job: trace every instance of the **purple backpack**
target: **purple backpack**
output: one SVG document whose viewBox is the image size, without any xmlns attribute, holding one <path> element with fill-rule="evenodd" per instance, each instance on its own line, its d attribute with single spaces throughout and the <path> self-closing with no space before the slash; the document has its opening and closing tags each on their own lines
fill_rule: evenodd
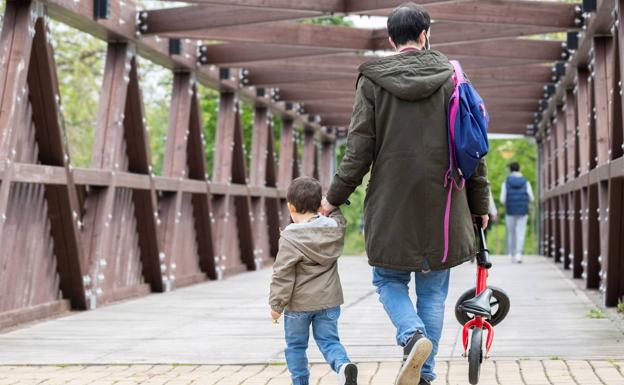
<svg viewBox="0 0 624 385">
<path fill-rule="evenodd" d="M 442 259 L 443 264 L 447 260 L 449 248 L 450 216 L 452 194 L 453 190 L 461 191 L 465 186 L 465 181 L 473 175 L 481 160 L 487 153 L 489 149 L 487 134 L 489 118 L 484 102 L 470 82 L 466 80 L 460 64 L 456 61 L 450 61 L 454 68 L 453 78 L 455 86 L 449 102 L 448 123 L 449 151 L 449 167 L 445 175 L 445 187 L 448 191 L 444 222 L 444 255 Z M 459 178 L 459 184 L 454 175 L 454 170 L 458 170 Z"/>
</svg>

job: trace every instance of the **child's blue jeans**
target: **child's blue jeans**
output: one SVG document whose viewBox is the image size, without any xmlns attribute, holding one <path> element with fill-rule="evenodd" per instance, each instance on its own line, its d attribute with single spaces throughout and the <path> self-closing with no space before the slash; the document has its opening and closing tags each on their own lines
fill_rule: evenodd
<svg viewBox="0 0 624 385">
<path fill-rule="evenodd" d="M 285 351 L 286 360 L 292 379 L 292 385 L 308 385 L 310 375 L 306 351 L 308 346 L 310 327 L 311 325 L 314 338 L 326 361 L 336 373 L 342 365 L 350 362 L 346 352 L 339 338 L 337 325 L 340 314 L 340 306 L 317 311 L 305 312 L 292 312 L 285 310 L 284 315 L 284 322 L 285 336 L 287 347 Z"/>
</svg>

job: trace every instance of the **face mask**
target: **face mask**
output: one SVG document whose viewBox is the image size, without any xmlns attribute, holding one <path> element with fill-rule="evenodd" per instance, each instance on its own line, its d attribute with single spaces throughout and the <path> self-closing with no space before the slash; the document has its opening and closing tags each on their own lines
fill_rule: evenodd
<svg viewBox="0 0 624 385">
<path fill-rule="evenodd" d="M 428 36 L 426 36 L 424 50 L 429 50 L 430 48 L 430 44 Z"/>
</svg>

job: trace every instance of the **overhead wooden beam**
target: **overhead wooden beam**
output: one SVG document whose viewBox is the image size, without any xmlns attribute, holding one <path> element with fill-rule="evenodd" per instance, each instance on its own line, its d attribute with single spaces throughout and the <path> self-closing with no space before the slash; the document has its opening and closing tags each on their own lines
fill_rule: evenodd
<svg viewBox="0 0 624 385">
<path fill-rule="evenodd" d="M 234 5 L 244 7 L 263 7 L 275 9 L 300 10 L 315 11 L 329 13 L 354 13 L 389 8 L 393 8 L 405 2 L 400 0 L 316 0 L 312 1 L 306 0 L 190 0 L 186 3 L 207 4 L 215 4 Z M 419 0 L 418 4 L 453 3 L 466 0 Z"/>
<path fill-rule="evenodd" d="M 492 41 L 476 42 L 461 44 L 450 44 L 439 48 L 441 52 L 451 57 L 455 55 L 460 55 L 480 58 L 485 62 L 487 58 L 491 57 L 498 58 L 510 58 L 533 59 L 545 61 L 553 61 L 562 59 L 562 43 L 558 41 L 550 41 L 526 39 L 501 39 L 503 40 Z"/>
<path fill-rule="evenodd" d="M 318 91 L 329 92 L 336 91 L 347 92 L 351 90 L 355 94 L 356 85 L 356 81 L 357 75 L 353 75 L 352 79 L 328 80 L 324 80 L 305 82 L 291 83 L 287 84 L 289 89 L 300 89 L 308 91 Z"/>
<path fill-rule="evenodd" d="M 456 22 L 443 21 L 433 23 L 431 27 L 431 44 L 434 49 L 438 49 L 444 45 L 475 41 L 496 40 L 512 37 L 517 37 L 563 31 L 565 28 L 549 26 L 506 25 L 504 24 L 481 24 L 469 22 Z M 388 31 L 384 28 L 374 30 L 372 38 L 372 46 L 377 50 L 386 50 L 391 49 L 388 39 Z"/>
<path fill-rule="evenodd" d="M 373 30 L 333 26 L 317 25 L 288 21 L 284 22 L 265 23 L 250 25 L 239 25 L 219 28 L 187 29 L 164 34 L 165 36 L 181 38 L 189 38 L 203 40 L 214 40 L 234 42 L 254 42 L 285 45 L 336 48 L 355 50 L 368 50 L 375 49 L 372 38 Z"/>
<path fill-rule="evenodd" d="M 261 86 L 265 87 L 289 83 L 305 82 L 322 80 L 343 79 L 351 79 L 356 76 L 356 72 L 346 72 L 338 73 L 319 71 L 284 71 L 278 68 L 258 68 L 251 70 L 247 78 L 249 85 Z"/>
<path fill-rule="evenodd" d="M 575 8 L 577 4 L 548 1 L 500 0 L 474 0 L 470 1 L 457 1 L 452 4 L 448 2 L 439 2 L 425 7 L 433 19 L 440 21 L 461 21 L 465 22 L 515 25 L 528 25 L 567 28 L 576 28 L 575 21 L 576 13 Z M 390 9 L 369 12 L 374 15 L 385 16 L 389 15 Z"/>
<path fill-rule="evenodd" d="M 528 83 L 537 83 L 542 85 L 551 81 L 552 73 L 552 67 L 539 64 L 535 65 L 528 65 L 505 67 L 482 69 L 473 69 L 468 75 L 471 81 L 477 83 L 483 81 L 497 80 L 504 81 L 520 81 Z"/>
<path fill-rule="evenodd" d="M 279 88 L 279 95 L 281 99 L 288 100 L 292 100 L 304 102 L 323 100 L 327 100 L 342 99 L 348 97 L 353 98 L 355 94 L 355 87 L 351 90 L 333 90 L 323 91 L 304 89 L 293 88 L 286 86 L 283 88 Z"/>
<path fill-rule="evenodd" d="M 493 99 L 503 98 L 510 99 L 531 99 L 536 102 L 543 97 L 543 87 L 538 85 L 527 85 L 515 87 L 511 90 L 507 87 L 502 86 L 500 87 L 493 87 L 481 89 L 477 88 L 480 95 L 484 98 L 487 103 L 490 98 Z"/>
<path fill-rule="evenodd" d="M 237 7 L 217 5 L 205 6 L 190 6 L 144 11 L 147 16 L 145 23 L 146 28 L 140 32 L 148 34 L 159 34 L 200 29 L 259 23 L 271 21 L 288 20 L 318 16 L 319 12 L 284 10 L 269 9 L 261 8 Z"/>
<path fill-rule="evenodd" d="M 262 44 L 214 44 L 207 46 L 206 59 L 206 64 L 214 64 L 224 66 L 244 65 L 244 63 L 263 60 L 310 56 L 332 54 L 330 53 L 340 52 L 339 50 L 324 48 L 292 47 L 280 45 Z"/>
<path fill-rule="evenodd" d="M 353 109 L 353 103 L 348 104 L 326 105 L 306 104 L 303 106 L 306 113 L 311 114 L 319 114 L 323 115 L 331 113 L 345 113 L 350 114 Z"/>
<path fill-rule="evenodd" d="M 345 8 L 344 1 L 346 0 L 316 0 L 312 1 L 306 0 L 190 0 L 184 2 L 199 4 L 224 5 L 244 7 L 261 7 L 282 10 L 294 10 L 313 11 L 325 13 L 343 12 Z"/>
<path fill-rule="evenodd" d="M 364 13 L 377 10 L 383 10 L 387 14 L 392 9 L 406 2 L 403 0 L 345 0 L 346 4 L 346 9 L 344 10 L 348 13 Z M 452 5 L 466 0 L 418 0 L 417 3 L 421 5 L 426 5 L 431 6 L 437 4 L 441 5 L 446 4 L 450 4 Z"/>
</svg>

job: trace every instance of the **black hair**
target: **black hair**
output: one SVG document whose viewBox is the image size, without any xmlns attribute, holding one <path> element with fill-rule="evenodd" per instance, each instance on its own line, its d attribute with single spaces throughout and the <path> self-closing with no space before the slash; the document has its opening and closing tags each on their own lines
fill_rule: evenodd
<svg viewBox="0 0 624 385">
<path fill-rule="evenodd" d="M 387 28 L 390 37 L 396 45 L 403 45 L 411 41 L 417 42 L 421 33 L 428 30 L 431 24 L 431 20 L 430 16 L 424 7 L 418 5 L 412 2 L 407 2 L 394 9 L 389 16 L 387 22 Z"/>
<path fill-rule="evenodd" d="M 287 201 L 295 207 L 297 213 L 316 213 L 321 206 L 322 194 L 322 188 L 320 182 L 314 178 L 304 176 L 294 179 L 291 183 L 287 191 Z"/>
<path fill-rule="evenodd" d="M 511 172 L 516 172 L 520 171 L 520 166 L 518 162 L 513 162 L 509 164 L 509 168 Z"/>
</svg>

